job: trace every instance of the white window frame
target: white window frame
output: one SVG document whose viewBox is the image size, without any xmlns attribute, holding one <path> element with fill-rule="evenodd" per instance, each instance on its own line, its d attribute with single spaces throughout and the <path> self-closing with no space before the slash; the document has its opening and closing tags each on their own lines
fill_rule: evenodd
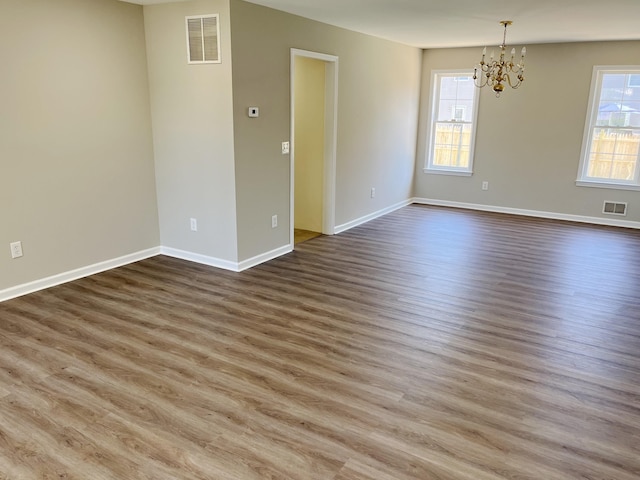
<svg viewBox="0 0 640 480">
<path fill-rule="evenodd" d="M 470 122 L 472 127 L 471 131 L 469 151 L 469 163 L 468 167 L 463 167 L 437 166 L 433 164 L 434 154 L 434 147 L 436 120 L 438 117 L 438 110 L 440 97 L 441 81 L 443 77 L 472 77 L 474 73 L 472 69 L 453 69 L 449 70 L 431 70 L 431 87 L 429 115 L 425 165 L 423 172 L 431 174 L 437 174 L 467 176 L 473 175 L 473 165 L 479 101 L 479 89 L 474 87 L 473 110 L 472 115 L 474 119 Z"/>
<path fill-rule="evenodd" d="M 635 174 L 635 179 L 629 181 L 588 177 L 589 162 L 589 158 L 593 133 L 596 126 L 597 119 L 602 87 L 602 81 L 604 74 L 627 74 L 640 75 L 640 66 L 627 66 L 595 65 L 593 69 L 587 114 L 585 124 L 580 160 L 576 185 L 589 187 L 606 188 L 629 190 L 640 190 L 640 154 L 638 159 Z"/>
</svg>

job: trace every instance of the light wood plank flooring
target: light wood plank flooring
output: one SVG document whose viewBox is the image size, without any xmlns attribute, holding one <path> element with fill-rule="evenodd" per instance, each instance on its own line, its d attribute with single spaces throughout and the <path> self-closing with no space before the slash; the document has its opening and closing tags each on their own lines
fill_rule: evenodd
<svg viewBox="0 0 640 480">
<path fill-rule="evenodd" d="M 447 480 L 554 480 L 583 479 L 638 480 L 640 476 L 640 232 L 495 214 L 412 205 L 337 236 L 323 236 L 298 245 L 294 253 L 238 274 L 161 256 L 0 304 L 0 479 L 154 479 Z"/>
</svg>

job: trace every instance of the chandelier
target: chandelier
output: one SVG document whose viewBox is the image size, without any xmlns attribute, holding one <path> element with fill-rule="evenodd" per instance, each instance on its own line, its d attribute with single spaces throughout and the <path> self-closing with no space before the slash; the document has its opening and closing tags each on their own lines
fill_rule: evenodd
<svg viewBox="0 0 640 480">
<path fill-rule="evenodd" d="M 526 53 L 526 46 L 521 49 L 521 57 L 519 63 L 514 63 L 515 52 L 515 48 L 511 48 L 511 56 L 508 60 L 505 55 L 506 49 L 506 37 L 507 27 L 514 22 L 505 20 L 500 22 L 504 27 L 504 32 L 502 44 L 500 46 L 500 54 L 498 59 L 494 61 L 494 52 L 492 52 L 488 63 L 485 60 L 487 50 L 485 46 L 482 52 L 482 59 L 474 69 L 473 79 L 477 87 L 481 88 L 489 85 L 496 94 L 498 98 L 505 87 L 505 83 L 514 89 L 518 88 L 524 80 L 524 61 Z"/>
</svg>

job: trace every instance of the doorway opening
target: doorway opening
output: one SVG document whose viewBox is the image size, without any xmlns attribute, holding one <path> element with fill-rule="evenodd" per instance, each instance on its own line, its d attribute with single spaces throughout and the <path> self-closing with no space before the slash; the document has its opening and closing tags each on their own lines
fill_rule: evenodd
<svg viewBox="0 0 640 480">
<path fill-rule="evenodd" d="M 338 57 L 310 51 L 291 49 L 291 115 L 290 186 L 290 216 L 291 222 L 290 241 L 292 250 L 296 243 L 307 240 L 321 234 L 333 235 L 335 228 L 335 195 L 338 72 Z"/>
</svg>

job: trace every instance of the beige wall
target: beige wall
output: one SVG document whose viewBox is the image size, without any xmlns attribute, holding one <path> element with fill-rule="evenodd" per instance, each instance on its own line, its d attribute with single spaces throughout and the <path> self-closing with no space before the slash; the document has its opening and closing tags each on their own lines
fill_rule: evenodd
<svg viewBox="0 0 640 480">
<path fill-rule="evenodd" d="M 238 0 L 231 0 L 235 153 L 239 259 L 245 259 L 289 244 L 289 157 L 281 155 L 281 142 L 290 138 L 290 51 L 291 47 L 339 56 L 339 64 L 336 209 L 336 224 L 341 225 L 411 198 L 416 142 L 420 72 L 420 50 L 330 26 Z M 247 119 L 246 108 L 253 105 L 261 107 L 260 119 Z M 271 229 L 271 217 L 274 213 L 280 217 L 279 228 Z M 377 187 L 377 198 L 370 199 L 370 187 Z"/>
<path fill-rule="evenodd" d="M 294 157 L 295 167 L 295 228 L 318 232 L 322 232 L 323 216 L 324 136 L 325 104 L 325 77 L 326 73 L 325 62 L 316 59 L 298 56 L 295 60 L 295 99 L 294 103 L 295 115 L 295 153 Z"/>
<path fill-rule="evenodd" d="M 482 90 L 480 98 L 474 169 L 472 178 L 423 174 L 426 146 L 425 131 L 429 106 L 430 72 L 434 69 L 455 69 L 473 67 L 482 51 L 478 48 L 429 50 L 423 53 L 423 70 L 420 131 L 416 167 L 415 195 L 422 198 L 602 218 L 603 200 L 629 202 L 628 221 L 640 221 L 640 192 L 575 186 L 577 174 L 593 65 L 640 65 L 640 42 L 596 42 L 584 43 L 529 45 L 526 80 L 519 90 L 505 92 L 499 100 L 486 88 Z M 491 182 L 488 191 L 481 191 L 482 180 Z"/>
<path fill-rule="evenodd" d="M 629 202 L 628 220 L 640 222 L 639 192 L 575 186 L 593 65 L 640 65 L 640 42 L 604 42 L 529 46 L 527 81 L 519 91 L 508 91 L 498 100 L 487 90 L 481 91 L 474 173 L 471 178 L 423 174 L 431 69 L 466 68 L 476 63 L 480 49 L 421 50 L 333 27 L 238 0 L 200 0 L 143 7 L 112 0 L 29 0 L 4 0 L 0 5 L 0 90 L 3 94 L 0 127 L 0 291 L 161 245 L 235 263 L 289 244 L 289 156 L 281 154 L 281 142 L 290 139 L 290 48 L 297 48 L 339 56 L 336 210 L 337 227 L 417 196 L 435 200 L 601 218 L 603 200 Z M 187 66 L 184 15 L 220 13 L 222 64 Z M 24 258 L 11 260 L 9 242 L 23 241 Z M 250 106 L 261 107 L 260 119 L 249 119 L 245 111 Z M 190 217 L 198 218 L 199 233 L 189 231 Z M 271 229 L 271 215 L 279 215 L 279 228 Z M 489 191 L 481 191 L 481 181 L 490 181 Z M 370 199 L 371 186 L 377 189 L 377 197 Z M 29 18 L 28 28 L 16 18 Z"/>
<path fill-rule="evenodd" d="M 28 0 L 3 0 L 0 4 L 0 104 L 0 290 L 154 247 L 159 244 L 153 164 L 142 7 L 111 0 Z M 13 261 L 10 256 L 9 242 L 23 241 L 24 257 Z"/>
<path fill-rule="evenodd" d="M 229 7 L 227 0 L 199 0 L 186 2 L 156 5 L 144 7 L 153 125 L 153 134 L 161 242 L 162 246 L 232 262 L 237 261 L 232 95 Z M 185 16 L 210 14 L 219 13 L 221 36 L 221 63 L 193 65 L 187 63 L 185 28 Z M 198 232 L 190 231 L 190 217 L 198 220 Z"/>
</svg>

